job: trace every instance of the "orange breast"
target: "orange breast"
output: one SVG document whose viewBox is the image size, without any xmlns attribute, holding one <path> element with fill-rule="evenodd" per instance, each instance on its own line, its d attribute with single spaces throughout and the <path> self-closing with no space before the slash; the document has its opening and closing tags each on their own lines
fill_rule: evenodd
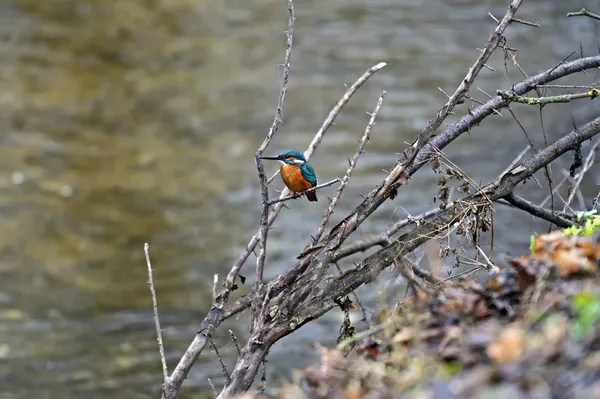
<svg viewBox="0 0 600 399">
<path fill-rule="evenodd" d="M 302 192 L 313 187 L 310 183 L 303 178 L 301 170 L 295 165 L 282 164 L 280 170 L 281 175 L 284 182 L 290 191 L 295 192 Z"/>
</svg>

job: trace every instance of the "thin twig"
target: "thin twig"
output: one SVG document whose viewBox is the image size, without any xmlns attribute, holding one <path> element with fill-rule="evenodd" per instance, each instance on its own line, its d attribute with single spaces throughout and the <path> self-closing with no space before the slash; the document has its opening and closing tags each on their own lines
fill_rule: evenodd
<svg viewBox="0 0 600 399">
<path fill-rule="evenodd" d="M 366 312 L 366 308 L 364 307 L 355 291 L 354 293 L 353 291 L 352 295 L 358 306 L 361 312 L 362 317 L 362 321 L 367 322 L 368 322 L 368 317 Z M 337 262 L 335 262 L 335 265 L 340 275 L 342 275 L 343 271 Z"/>
<path fill-rule="evenodd" d="M 476 247 L 478 251 L 483 257 L 485 261 L 485 265 L 486 269 L 490 272 L 498 272 L 500 269 L 492 263 L 485 253 L 478 244 Z"/>
<path fill-rule="evenodd" d="M 215 353 L 220 363 L 222 370 L 223 373 L 226 378 L 226 384 L 229 384 L 231 380 L 230 375 L 225 364 L 223 359 L 220 354 L 216 346 L 213 341 L 209 338 L 209 342 Z"/>
<path fill-rule="evenodd" d="M 567 17 L 580 16 L 585 16 L 589 17 L 593 19 L 600 20 L 600 15 L 592 13 L 588 11 L 584 8 L 583 8 L 579 10 L 581 11 L 567 13 Z"/>
<path fill-rule="evenodd" d="M 263 274 L 266 255 L 266 244 L 268 232 L 269 206 L 268 184 L 264 169 L 264 166 L 260 157 L 269 145 L 274 135 L 277 133 L 279 126 L 283 124 L 283 118 L 284 102 L 288 84 L 291 65 L 291 57 L 293 42 L 294 24 L 295 18 L 293 1 L 289 0 L 288 4 L 289 16 L 287 35 L 287 42 L 282 80 L 281 88 L 274 119 L 270 129 L 261 145 L 255 155 L 255 160 L 257 167 L 261 189 L 262 207 L 259 234 L 259 251 L 257 259 L 256 272 L 256 283 L 259 288 L 263 282 Z"/>
<path fill-rule="evenodd" d="M 596 207 L 600 202 L 600 190 L 597 195 L 594 198 L 592 202 L 591 210 L 594 210 Z"/>
<path fill-rule="evenodd" d="M 517 18 L 512 18 L 512 21 L 515 22 L 525 25 L 535 27 L 540 27 L 540 23 L 538 22 L 532 22 Z"/>
<path fill-rule="evenodd" d="M 586 92 L 571 94 L 565 94 L 556 96 L 540 97 L 523 97 L 507 91 L 497 90 L 497 94 L 504 99 L 512 102 L 521 103 L 529 105 L 542 105 L 554 103 L 567 103 L 574 100 L 588 98 L 593 99 L 598 97 L 600 93 L 598 89 L 594 88 Z"/>
<path fill-rule="evenodd" d="M 211 387 L 213 394 L 215 398 L 218 396 L 218 392 L 215 387 L 210 378 L 208 378 L 208 382 Z"/>
<path fill-rule="evenodd" d="M 353 157 L 349 162 L 349 166 L 343 179 L 337 190 L 336 194 L 325 213 L 321 223 L 318 228 L 314 238 L 314 243 L 318 242 L 324 232 L 326 226 L 344 190 L 358 161 L 358 158 L 362 155 L 364 147 L 368 143 L 372 129 L 375 124 L 375 121 L 387 92 L 383 91 L 370 118 L 366 128 Z"/>
<path fill-rule="evenodd" d="M 579 202 L 579 206 L 580 210 L 585 210 L 585 201 L 581 192 L 579 188 L 579 184 L 575 178 L 571 177 L 569 173 L 566 169 L 563 168 L 560 170 L 563 175 L 571 184 L 569 188 L 568 197 L 564 202 L 563 212 L 567 212 L 567 209 L 574 213 L 575 212 L 571 205 L 576 194 Z"/>
<path fill-rule="evenodd" d="M 407 218 L 397 222 L 385 232 L 371 236 L 363 240 L 355 241 L 337 250 L 334 256 L 334 261 L 344 258 L 358 252 L 366 251 L 366 250 L 378 245 L 382 246 L 389 245 L 392 236 L 405 227 L 412 224 L 419 226 L 428 218 L 435 215 L 442 210 L 438 207 L 414 216 L 410 216 Z"/>
<path fill-rule="evenodd" d="M 526 212 L 534 216 L 548 221 L 560 227 L 570 227 L 573 223 L 569 220 L 563 217 L 536 205 L 513 193 L 504 198 L 509 204 Z"/>
<path fill-rule="evenodd" d="M 158 313 L 158 308 L 155 290 L 153 280 L 152 267 L 149 254 L 149 244 L 145 242 L 144 246 L 144 250 L 148 271 L 148 275 L 149 279 L 148 284 L 150 288 L 152 298 L 155 324 L 159 349 L 163 372 L 164 384 L 166 384 L 168 379 L 168 373 L 162 337 L 162 331 L 160 325 Z"/>
<path fill-rule="evenodd" d="M 284 202 L 292 199 L 296 199 L 310 192 L 315 191 L 322 188 L 330 186 L 340 181 L 340 180 L 341 179 L 337 178 L 322 184 L 320 184 L 305 191 L 297 193 L 295 193 L 289 196 L 281 198 L 276 199 L 269 202 L 268 203 L 269 206 L 282 202 Z"/>
<path fill-rule="evenodd" d="M 241 351 L 239 343 L 236 336 L 232 330 L 229 330 L 230 336 L 236 348 L 236 350 L 239 357 L 241 355 Z"/>
<path fill-rule="evenodd" d="M 217 289 L 219 277 L 218 274 L 215 274 L 213 278 L 213 285 L 212 290 L 213 300 L 217 299 L 218 293 Z"/>
</svg>

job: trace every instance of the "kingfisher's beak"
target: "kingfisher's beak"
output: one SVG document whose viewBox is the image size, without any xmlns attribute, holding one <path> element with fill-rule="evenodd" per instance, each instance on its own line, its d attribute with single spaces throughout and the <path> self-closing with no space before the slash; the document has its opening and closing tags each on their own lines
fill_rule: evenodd
<svg viewBox="0 0 600 399">
<path fill-rule="evenodd" d="M 278 160 L 280 159 L 279 156 L 261 156 L 258 158 L 262 159 L 271 160 Z"/>
</svg>

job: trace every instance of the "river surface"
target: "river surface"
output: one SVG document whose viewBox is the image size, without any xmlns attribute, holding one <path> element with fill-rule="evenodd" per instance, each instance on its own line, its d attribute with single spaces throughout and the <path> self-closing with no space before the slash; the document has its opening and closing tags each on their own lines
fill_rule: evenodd
<svg viewBox="0 0 600 399">
<path fill-rule="evenodd" d="M 253 155 L 272 122 L 278 95 L 287 21 L 286 2 L 279 0 L 5 0 L 0 2 L 0 365 L 0 398 L 156 398 L 161 376 L 143 246 L 149 242 L 170 371 L 188 345 L 210 305 L 213 274 L 225 274 L 259 224 L 259 197 Z M 304 149 L 344 89 L 374 63 L 388 62 L 348 103 L 311 160 L 321 182 L 341 176 L 382 90 L 388 92 L 370 143 L 333 218 L 334 223 L 348 213 L 384 176 L 396 158 L 446 100 L 439 87 L 451 94 L 464 75 L 495 25 L 487 13 L 502 17 L 508 0 L 451 0 L 421 1 L 407 0 L 297 0 L 291 76 L 285 110 L 285 123 L 267 151 L 274 154 L 287 147 Z M 527 0 L 517 16 L 543 24 L 539 29 L 517 24 L 508 30 L 509 45 L 519 48 L 517 60 L 529 75 L 552 66 L 582 45 L 585 56 L 598 52 L 591 20 L 565 18 L 566 12 L 598 6 L 594 1 Z M 507 111 L 451 144 L 446 153 L 481 184 L 495 178 L 528 142 Z M 266 273 L 271 278 L 289 266 L 314 232 L 336 187 L 321 190 L 318 204 L 296 199 L 280 216 L 270 237 Z M 267 380 L 270 385 L 317 359 L 312 341 L 334 344 L 342 315 L 336 310 L 274 346 L 267 364 Z M 427 166 L 401 191 L 398 200 L 387 203 L 352 236 L 357 239 L 379 231 L 403 217 L 434 207 L 435 178 Z M 497 213 L 495 243 L 497 256 L 525 252 L 531 231 L 545 232 L 547 225 L 500 206 Z M 569 108 L 580 125 L 599 112 L 598 102 L 584 102 L 548 107 L 544 112 L 544 125 L 550 140 L 572 128 Z M 206 350 L 189 374 L 181 398 L 210 397 L 209 378 L 219 387 L 224 379 L 212 351 Z M 507 77 L 500 51 L 488 62 L 497 71 L 483 70 L 476 85 L 490 94 L 522 78 L 519 71 L 509 63 Z M 227 329 L 233 329 L 242 343 L 247 330 L 244 317 L 226 323 L 214 340 L 229 367 L 236 357 Z M 514 105 L 515 113 L 538 147 L 543 145 L 538 110 Z M 582 193 L 589 207 L 600 177 L 596 168 L 583 180 Z M 531 185 L 521 194 L 539 202 L 549 190 Z M 375 301 L 377 290 L 372 287 L 359 293 L 366 304 Z M 599 76 L 592 72 L 569 81 L 590 84 Z M 570 155 L 553 170 L 560 180 L 560 167 L 568 167 Z M 485 95 L 474 89 L 473 97 L 485 102 Z M 252 275 L 253 256 L 243 274 Z M 268 163 L 269 173 L 278 167 Z"/>
</svg>

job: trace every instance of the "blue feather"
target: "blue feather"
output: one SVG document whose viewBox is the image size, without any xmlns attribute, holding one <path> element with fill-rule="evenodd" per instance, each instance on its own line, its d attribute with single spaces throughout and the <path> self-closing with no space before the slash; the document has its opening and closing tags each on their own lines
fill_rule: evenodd
<svg viewBox="0 0 600 399">
<path fill-rule="evenodd" d="M 303 178 L 306 180 L 314 187 L 317 185 L 317 178 L 315 173 L 314 170 L 310 164 L 306 163 L 299 165 Z"/>
</svg>

